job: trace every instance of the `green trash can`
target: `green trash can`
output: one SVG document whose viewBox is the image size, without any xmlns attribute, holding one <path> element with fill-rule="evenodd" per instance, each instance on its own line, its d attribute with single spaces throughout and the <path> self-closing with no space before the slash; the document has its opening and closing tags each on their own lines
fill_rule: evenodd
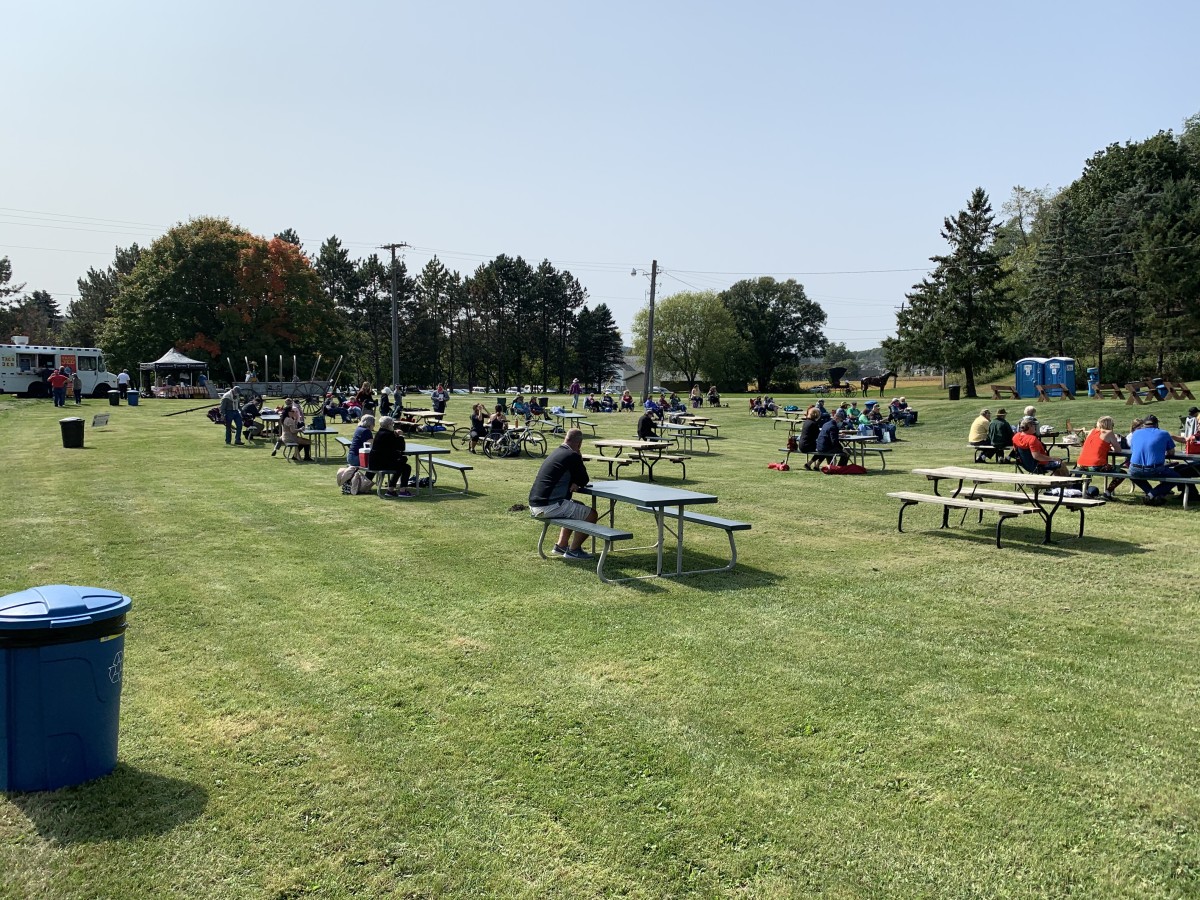
<svg viewBox="0 0 1200 900">
<path fill-rule="evenodd" d="M 140 396 L 139 392 L 136 390 L 129 390 L 126 395 L 126 399 L 129 406 L 137 406 L 139 402 Z"/>
<path fill-rule="evenodd" d="M 120 393 L 116 390 L 110 390 L 108 393 L 108 398 L 110 406 L 120 406 Z"/>
<path fill-rule="evenodd" d="M 67 417 L 59 420 L 61 431 L 63 448 L 84 448 L 84 419 L 77 417 Z"/>
<path fill-rule="evenodd" d="M 950 384 L 948 387 L 948 399 L 952 401 L 956 401 L 960 400 L 961 393 L 960 392 L 960 385 L 956 384 Z"/>
</svg>

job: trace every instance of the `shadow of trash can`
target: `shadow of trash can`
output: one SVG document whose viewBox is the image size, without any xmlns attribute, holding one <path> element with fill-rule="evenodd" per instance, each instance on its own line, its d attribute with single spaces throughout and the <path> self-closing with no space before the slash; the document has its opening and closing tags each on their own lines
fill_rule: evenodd
<svg viewBox="0 0 1200 900">
<path fill-rule="evenodd" d="M 140 399 L 139 391 L 135 390 L 128 390 L 126 396 L 127 404 L 130 406 L 137 406 Z"/>
<path fill-rule="evenodd" d="M 59 420 L 63 447 L 68 449 L 84 447 L 84 419 L 77 417 L 67 417 Z"/>
<path fill-rule="evenodd" d="M 956 384 L 950 384 L 948 387 L 948 399 L 952 401 L 956 401 L 960 400 L 960 391 L 961 393 L 960 385 Z"/>
<path fill-rule="evenodd" d="M 131 599 L 106 589 L 52 584 L 0 597 L 0 672 L 8 674 L 0 683 L 0 791 L 46 791 L 79 784 L 109 774 L 116 766 L 126 618 Z"/>
<path fill-rule="evenodd" d="M 111 406 L 120 406 L 120 393 L 116 390 L 110 390 L 108 393 L 108 401 Z"/>
</svg>

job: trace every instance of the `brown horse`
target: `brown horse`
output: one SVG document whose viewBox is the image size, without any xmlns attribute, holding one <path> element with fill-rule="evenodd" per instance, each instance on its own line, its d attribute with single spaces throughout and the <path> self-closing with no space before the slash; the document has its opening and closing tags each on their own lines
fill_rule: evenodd
<svg viewBox="0 0 1200 900">
<path fill-rule="evenodd" d="M 895 378 L 898 373 L 890 370 L 880 375 L 863 377 L 860 381 L 860 385 L 862 396 L 867 396 L 869 389 L 875 387 L 879 388 L 879 396 L 883 396 L 889 380 Z"/>
</svg>

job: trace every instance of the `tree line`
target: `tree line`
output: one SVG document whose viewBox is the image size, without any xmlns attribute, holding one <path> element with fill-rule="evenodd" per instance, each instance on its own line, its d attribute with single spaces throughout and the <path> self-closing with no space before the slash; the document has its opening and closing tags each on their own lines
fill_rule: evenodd
<svg viewBox="0 0 1200 900">
<path fill-rule="evenodd" d="M 1143 141 L 1112 144 L 1087 159 L 1081 176 L 1062 190 L 1015 188 L 998 219 L 983 188 L 974 190 L 965 208 L 942 222 L 947 252 L 931 257 L 934 270 L 908 293 L 897 319 L 897 335 L 883 343 L 885 355 L 893 365 L 943 367 L 963 374 L 966 396 L 976 396 L 976 381 L 990 366 L 1028 356 L 1070 356 L 1100 367 L 1102 382 L 1121 382 L 1155 374 L 1170 378 L 1200 377 L 1200 130 L 1200 114 L 1188 118 L 1180 135 L 1165 131 Z"/>
<path fill-rule="evenodd" d="M 117 248 L 113 262 L 105 269 L 91 269 L 78 281 L 79 295 L 64 316 L 46 291 L 23 294 L 24 285 L 13 285 L 10 261 L 0 258 L 0 322 L 8 333 L 28 334 L 32 342 L 103 347 L 111 363 L 124 368 L 157 358 L 170 347 L 209 363 L 216 378 L 231 367 L 240 379 L 245 359 L 344 357 L 341 381 L 387 383 L 391 381 L 392 291 L 397 297 L 400 384 L 498 387 L 534 383 L 564 389 L 573 377 L 598 385 L 621 370 L 623 340 L 606 304 L 587 305 L 587 293 L 575 276 L 544 261 L 535 267 L 518 256 L 500 255 L 465 277 L 434 258 L 412 275 L 402 260 L 381 259 L 378 253 L 354 260 L 336 235 L 323 242 L 315 258 L 307 257 L 294 230 L 287 229 L 266 240 L 220 218 L 202 217 L 174 227 L 148 247 Z"/>
</svg>

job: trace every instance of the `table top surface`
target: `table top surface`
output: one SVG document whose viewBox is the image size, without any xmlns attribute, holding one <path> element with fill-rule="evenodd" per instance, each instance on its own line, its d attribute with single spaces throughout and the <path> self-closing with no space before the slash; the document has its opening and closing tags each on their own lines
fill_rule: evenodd
<svg viewBox="0 0 1200 900">
<path fill-rule="evenodd" d="M 413 415 L 420 418 L 431 419 L 441 419 L 445 414 L 444 412 L 424 411 L 414 411 Z"/>
<path fill-rule="evenodd" d="M 707 423 L 711 421 L 710 417 L 690 415 L 691 414 L 684 414 L 679 416 L 679 418 L 690 422 L 699 423 Z"/>
<path fill-rule="evenodd" d="M 716 503 L 719 499 L 714 495 L 704 494 L 678 488 L 662 486 L 655 483 L 613 480 L 594 482 L 582 489 L 581 493 L 612 500 L 628 502 L 650 506 L 678 506 L 696 504 Z"/>
<path fill-rule="evenodd" d="M 570 412 L 562 412 L 558 413 L 551 413 L 561 419 L 581 419 L 586 418 L 585 414 Z"/>
<path fill-rule="evenodd" d="M 337 430 L 328 428 L 322 429 L 316 429 L 304 428 L 301 433 L 308 435 L 335 435 L 339 433 Z"/>
<path fill-rule="evenodd" d="M 664 441 L 646 441 L 630 439 L 606 439 L 593 441 L 593 444 L 598 447 L 609 447 L 643 449 L 657 449 L 669 447 L 671 443 Z"/>
<path fill-rule="evenodd" d="M 702 430 L 701 426 L 696 424 L 676 423 L 662 423 L 655 427 L 661 429 L 684 432 L 698 432 Z"/>
<path fill-rule="evenodd" d="M 426 455 L 439 454 L 448 454 L 452 451 L 450 447 L 442 445 L 430 445 L 412 442 L 406 442 L 406 446 L 403 452 L 407 454 L 422 454 Z"/>
<path fill-rule="evenodd" d="M 969 481 L 980 483 L 998 483 L 1030 486 L 1035 487 L 1066 487 L 1082 483 L 1084 476 L 1062 476 L 1040 475 L 1021 472 L 992 471 L 966 467 L 947 466 L 938 468 L 924 469 L 913 469 L 911 473 L 941 479 Z"/>
<path fill-rule="evenodd" d="M 258 417 L 264 421 L 278 421 L 282 418 L 278 413 L 270 412 L 261 412 Z"/>
</svg>

